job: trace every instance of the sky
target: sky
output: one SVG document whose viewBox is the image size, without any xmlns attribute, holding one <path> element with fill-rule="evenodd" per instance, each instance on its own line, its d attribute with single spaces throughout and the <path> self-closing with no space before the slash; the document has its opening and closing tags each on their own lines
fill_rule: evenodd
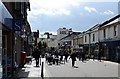
<svg viewBox="0 0 120 79">
<path fill-rule="evenodd" d="M 113 17 L 117 15 L 118 13 L 118 2 L 119 0 L 85 0 L 30 0 L 31 11 L 28 11 L 28 20 L 30 24 L 32 31 L 35 31 L 40 30 L 38 31 L 42 34 L 46 32 L 49 32 L 53 34 L 58 34 L 56 33 L 59 28 L 65 27 L 69 29 L 70 28 L 72 28 L 73 31 L 78 31 L 82 32 L 87 30 L 94 26 L 94 25 L 102 23 L 107 20 L 108 20 Z"/>
</svg>

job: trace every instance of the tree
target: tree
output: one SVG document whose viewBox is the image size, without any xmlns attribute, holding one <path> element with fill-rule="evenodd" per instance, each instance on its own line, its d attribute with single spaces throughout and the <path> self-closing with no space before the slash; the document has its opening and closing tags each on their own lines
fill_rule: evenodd
<svg viewBox="0 0 120 79">
<path fill-rule="evenodd" d="M 46 48 L 47 47 L 47 43 L 45 42 L 43 42 L 43 48 Z"/>
<path fill-rule="evenodd" d="M 42 43 L 43 42 L 39 41 L 38 46 L 38 47 L 41 51 L 42 47 Z"/>
<path fill-rule="evenodd" d="M 43 41 L 39 41 L 38 46 L 39 50 L 40 49 L 42 56 L 44 56 L 47 45 L 47 43 Z"/>
</svg>

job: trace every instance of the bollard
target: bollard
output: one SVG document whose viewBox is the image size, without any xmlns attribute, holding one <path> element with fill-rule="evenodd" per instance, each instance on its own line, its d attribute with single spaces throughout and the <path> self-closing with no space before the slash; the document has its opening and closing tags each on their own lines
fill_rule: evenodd
<svg viewBox="0 0 120 79">
<path fill-rule="evenodd" d="M 44 62 L 42 62 L 41 69 L 41 78 L 43 79 L 44 77 L 44 72 L 43 74 L 44 70 L 43 72 L 44 64 Z"/>
<path fill-rule="evenodd" d="M 40 66 L 41 64 L 41 56 L 40 58 Z"/>
</svg>

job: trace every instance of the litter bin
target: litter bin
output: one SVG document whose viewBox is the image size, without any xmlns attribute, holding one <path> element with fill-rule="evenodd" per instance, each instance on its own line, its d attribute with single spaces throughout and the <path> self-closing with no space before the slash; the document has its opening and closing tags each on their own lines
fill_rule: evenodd
<svg viewBox="0 0 120 79">
<path fill-rule="evenodd" d="M 25 51 L 21 51 L 21 65 L 23 68 L 26 62 L 26 52 Z"/>
</svg>

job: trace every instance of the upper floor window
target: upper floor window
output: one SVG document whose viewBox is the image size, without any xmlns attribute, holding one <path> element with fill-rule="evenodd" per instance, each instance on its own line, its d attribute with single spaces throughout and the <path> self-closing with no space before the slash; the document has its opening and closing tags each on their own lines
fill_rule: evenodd
<svg viewBox="0 0 120 79">
<path fill-rule="evenodd" d="M 95 34 L 93 34 L 93 43 L 95 40 Z"/>
<path fill-rule="evenodd" d="M 60 34 L 66 34 L 66 31 L 60 31 Z"/>
<path fill-rule="evenodd" d="M 114 26 L 114 36 L 118 35 L 117 34 L 117 28 L 116 30 L 117 26 Z"/>
<path fill-rule="evenodd" d="M 103 37 L 106 38 L 106 30 L 104 28 L 103 33 Z"/>
<path fill-rule="evenodd" d="M 16 11 L 20 11 L 21 9 L 21 3 L 19 2 L 15 2 L 15 9 Z"/>
<path fill-rule="evenodd" d="M 87 36 L 85 36 L 85 42 L 87 42 Z"/>
</svg>

